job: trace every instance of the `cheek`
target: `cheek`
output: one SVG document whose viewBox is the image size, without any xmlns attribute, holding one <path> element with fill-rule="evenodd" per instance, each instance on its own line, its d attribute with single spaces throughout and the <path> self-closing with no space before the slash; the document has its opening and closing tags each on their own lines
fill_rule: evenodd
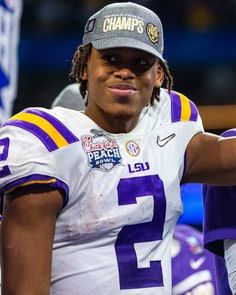
<svg viewBox="0 0 236 295">
<path fill-rule="evenodd" d="M 156 65 L 154 65 L 150 68 L 149 69 L 149 70 L 144 73 L 145 79 L 147 83 L 155 85 L 155 83 L 157 79 L 157 69 Z"/>
<path fill-rule="evenodd" d="M 150 71 L 145 77 L 144 81 L 143 79 L 143 84 L 145 88 L 145 90 L 151 93 L 152 93 L 154 86 L 155 88 L 156 80 L 156 72 L 154 71 Z"/>
<path fill-rule="evenodd" d="M 106 79 L 104 71 L 97 69 L 95 67 L 91 69 L 89 69 L 88 76 L 88 89 L 90 97 L 93 97 L 90 99 L 96 98 L 97 102 L 98 101 L 100 97 L 104 97 L 105 88 L 104 86 Z"/>
<path fill-rule="evenodd" d="M 99 83 L 103 83 L 106 79 L 107 75 L 105 71 L 101 69 L 96 68 L 96 66 L 95 66 L 90 70 L 89 75 L 89 79 L 90 83 L 99 84 Z"/>
<path fill-rule="evenodd" d="M 152 70 L 154 69 L 149 69 L 151 70 L 147 73 L 146 74 L 142 81 L 143 85 L 143 91 L 142 96 L 145 97 L 146 97 L 146 103 L 149 103 L 152 96 L 153 90 L 156 84 L 156 80 L 157 76 L 156 71 Z"/>
</svg>

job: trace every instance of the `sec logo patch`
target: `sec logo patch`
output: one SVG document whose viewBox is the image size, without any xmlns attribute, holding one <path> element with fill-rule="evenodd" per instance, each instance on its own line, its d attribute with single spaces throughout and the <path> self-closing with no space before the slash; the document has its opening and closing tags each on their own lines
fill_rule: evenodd
<svg viewBox="0 0 236 295">
<path fill-rule="evenodd" d="M 134 157 L 138 156 L 140 152 L 140 148 L 138 144 L 137 143 L 133 141 L 130 141 L 126 143 L 126 150 L 128 153 L 130 155 Z"/>
</svg>

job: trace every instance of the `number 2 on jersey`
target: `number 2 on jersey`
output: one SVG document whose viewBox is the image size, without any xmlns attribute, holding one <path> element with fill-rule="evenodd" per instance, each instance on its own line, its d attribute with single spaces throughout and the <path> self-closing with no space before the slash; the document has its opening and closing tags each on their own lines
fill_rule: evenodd
<svg viewBox="0 0 236 295">
<path fill-rule="evenodd" d="M 0 140 L 0 150 L 1 148 L 0 157 L 0 161 L 2 161 L 6 160 L 8 156 L 9 146 L 9 138 L 3 138 L 1 139 Z M 2 178 L 10 174 L 11 174 L 8 166 L 6 165 L 4 166 L 0 166 L 0 178 Z"/>
<path fill-rule="evenodd" d="M 115 245 L 115 249 L 117 258 L 120 281 L 120 289 L 131 289 L 163 286 L 163 279 L 161 261 L 150 261 L 150 267 L 143 267 L 138 268 L 138 263 L 134 245 L 136 243 L 141 243 L 162 240 L 163 229 L 165 220 L 166 206 L 166 201 L 164 191 L 163 183 L 157 175 L 148 175 L 150 176 L 135 177 L 133 178 L 121 179 L 118 185 L 118 201 L 120 206 L 125 205 L 135 204 L 137 197 L 153 196 L 154 206 L 153 217 L 150 222 L 124 226 L 118 235 Z"/>
</svg>

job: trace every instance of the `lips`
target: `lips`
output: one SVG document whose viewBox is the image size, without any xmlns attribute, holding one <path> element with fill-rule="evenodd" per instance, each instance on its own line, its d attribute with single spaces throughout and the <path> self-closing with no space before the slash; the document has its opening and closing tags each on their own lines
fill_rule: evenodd
<svg viewBox="0 0 236 295">
<path fill-rule="evenodd" d="M 114 84 L 108 87 L 111 92 L 119 96 L 127 96 L 131 95 L 137 91 L 137 90 L 138 89 L 133 86 L 129 84 L 123 83 L 117 83 L 119 84 Z"/>
</svg>

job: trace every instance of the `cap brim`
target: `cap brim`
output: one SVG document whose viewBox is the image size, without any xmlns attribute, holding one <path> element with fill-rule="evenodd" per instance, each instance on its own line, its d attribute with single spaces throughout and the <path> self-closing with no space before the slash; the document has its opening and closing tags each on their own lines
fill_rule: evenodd
<svg viewBox="0 0 236 295">
<path fill-rule="evenodd" d="M 155 56 L 164 62 L 166 62 L 165 61 L 162 55 L 154 48 L 143 42 L 133 38 L 125 37 L 116 37 L 114 38 L 110 38 L 94 40 L 92 41 L 92 45 L 97 49 L 99 50 L 113 48 L 118 48 L 125 47 L 137 49 L 142 50 Z"/>
</svg>

